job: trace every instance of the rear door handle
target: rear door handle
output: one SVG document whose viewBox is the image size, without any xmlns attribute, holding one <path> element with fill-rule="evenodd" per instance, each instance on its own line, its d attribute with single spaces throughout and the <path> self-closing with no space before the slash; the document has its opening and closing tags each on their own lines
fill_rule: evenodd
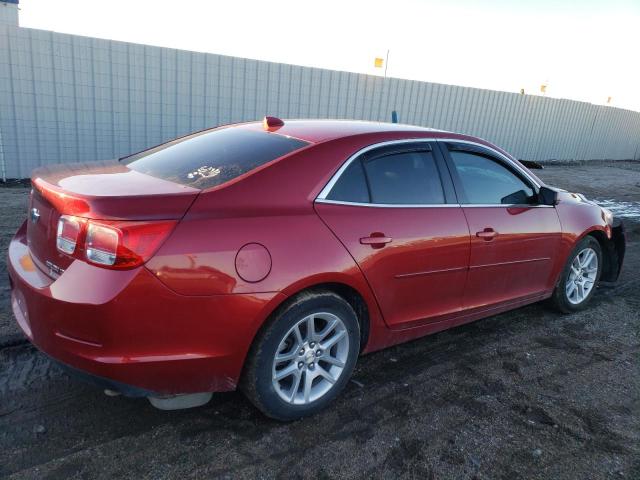
<svg viewBox="0 0 640 480">
<path fill-rule="evenodd" d="M 364 245 L 370 245 L 374 248 L 381 248 L 392 241 L 392 238 L 386 236 L 382 233 L 378 232 L 374 232 L 367 237 L 360 238 L 360 243 Z"/>
<path fill-rule="evenodd" d="M 485 240 L 485 241 L 489 241 L 494 239 L 498 234 L 498 232 L 497 232 L 491 228 L 486 228 L 482 231 L 476 232 L 476 236 Z"/>
</svg>

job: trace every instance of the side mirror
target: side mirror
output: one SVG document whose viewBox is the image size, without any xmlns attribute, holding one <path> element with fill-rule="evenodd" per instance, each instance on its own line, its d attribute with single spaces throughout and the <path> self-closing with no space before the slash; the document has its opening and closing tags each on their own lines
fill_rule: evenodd
<svg viewBox="0 0 640 480">
<path fill-rule="evenodd" d="M 548 205 L 553 206 L 557 204 L 557 191 L 545 186 L 541 186 L 539 191 L 538 196 L 539 203 L 543 205 Z"/>
<path fill-rule="evenodd" d="M 524 190 L 520 190 L 506 196 L 501 199 L 501 204 L 522 205 L 531 204 L 531 198 L 527 196 L 526 192 Z"/>
</svg>

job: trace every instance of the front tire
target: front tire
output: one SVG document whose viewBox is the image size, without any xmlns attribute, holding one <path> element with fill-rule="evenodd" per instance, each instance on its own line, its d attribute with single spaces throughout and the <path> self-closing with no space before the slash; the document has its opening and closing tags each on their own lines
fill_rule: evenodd
<svg viewBox="0 0 640 480">
<path fill-rule="evenodd" d="M 601 246 L 595 238 L 588 236 L 579 242 L 570 255 L 562 272 L 558 283 L 553 293 L 552 300 L 556 307 L 563 313 L 571 313 L 584 309 L 594 295 L 602 270 L 603 263 Z"/>
<path fill-rule="evenodd" d="M 288 421 L 312 415 L 324 408 L 338 396 L 350 378 L 359 354 L 360 340 L 360 329 L 356 313 L 349 303 L 337 294 L 328 291 L 304 292 L 275 313 L 273 317 L 256 339 L 247 360 L 242 385 L 245 394 L 254 405 L 266 415 L 277 420 Z"/>
</svg>

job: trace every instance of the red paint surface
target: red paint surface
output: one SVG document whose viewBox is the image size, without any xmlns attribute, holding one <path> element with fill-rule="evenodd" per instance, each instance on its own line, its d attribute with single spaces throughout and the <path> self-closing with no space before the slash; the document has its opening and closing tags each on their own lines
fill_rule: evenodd
<svg viewBox="0 0 640 480">
<path fill-rule="evenodd" d="M 539 207 L 525 208 L 507 208 L 506 207 L 463 208 L 471 234 L 471 252 L 468 275 L 464 297 L 464 308 L 481 307 L 553 289 L 555 274 L 554 266 L 560 244 L 561 232 L 557 213 L 554 208 Z M 476 233 L 491 230 L 495 236 L 488 238 L 477 237 Z"/>
<path fill-rule="evenodd" d="M 40 209 L 41 221 L 22 226 L 10 244 L 8 268 L 12 283 L 13 306 L 19 324 L 36 346 L 60 361 L 93 374 L 161 393 L 181 393 L 235 389 L 246 355 L 258 330 L 278 306 L 301 290 L 323 284 L 342 284 L 358 292 L 368 308 L 369 330 L 367 352 L 549 297 L 567 256 L 577 241 L 592 230 L 609 231 L 598 207 L 563 192 L 555 208 L 468 208 L 457 205 L 439 208 L 377 208 L 313 203 L 319 192 L 348 157 L 368 145 L 389 140 L 412 138 L 455 138 L 487 143 L 470 137 L 407 126 L 361 122 L 287 121 L 272 134 L 289 135 L 313 143 L 308 147 L 249 172 L 225 184 L 202 192 L 134 172 L 115 162 L 35 172 L 31 206 Z M 173 232 L 144 266 L 122 271 L 105 269 L 59 253 L 55 247 L 55 227 L 61 213 L 106 220 L 180 220 Z M 50 273 L 47 261 L 64 270 L 59 277 Z M 263 130 L 261 122 L 231 127 Z M 361 240 L 369 238 L 385 238 L 379 242 Z"/>
<path fill-rule="evenodd" d="M 387 324 L 393 328 L 401 328 L 461 311 L 470 247 L 468 228 L 461 208 L 377 208 L 323 204 L 318 203 L 316 207 L 319 215 L 336 234 L 359 265 L 377 299 Z M 391 238 L 391 242 L 381 248 L 361 243 L 359 238 L 367 236 L 376 230 Z"/>
</svg>

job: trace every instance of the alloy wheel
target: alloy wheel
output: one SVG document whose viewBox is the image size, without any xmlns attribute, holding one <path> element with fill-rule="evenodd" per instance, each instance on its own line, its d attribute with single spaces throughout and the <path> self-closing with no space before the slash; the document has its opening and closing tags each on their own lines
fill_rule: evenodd
<svg viewBox="0 0 640 480">
<path fill-rule="evenodd" d="M 595 285 L 598 271 L 598 256 L 593 248 L 588 247 L 582 250 L 574 257 L 569 274 L 566 281 L 565 290 L 568 301 L 572 304 L 577 305 L 583 302 L 589 295 Z"/>
<path fill-rule="evenodd" d="M 338 316 L 325 312 L 319 312 L 307 316 L 298 321 L 283 337 L 274 356 L 272 371 L 272 384 L 281 399 L 290 404 L 304 405 L 314 402 L 326 394 L 334 385 L 344 370 L 349 353 L 349 337 L 344 323 Z"/>
</svg>

